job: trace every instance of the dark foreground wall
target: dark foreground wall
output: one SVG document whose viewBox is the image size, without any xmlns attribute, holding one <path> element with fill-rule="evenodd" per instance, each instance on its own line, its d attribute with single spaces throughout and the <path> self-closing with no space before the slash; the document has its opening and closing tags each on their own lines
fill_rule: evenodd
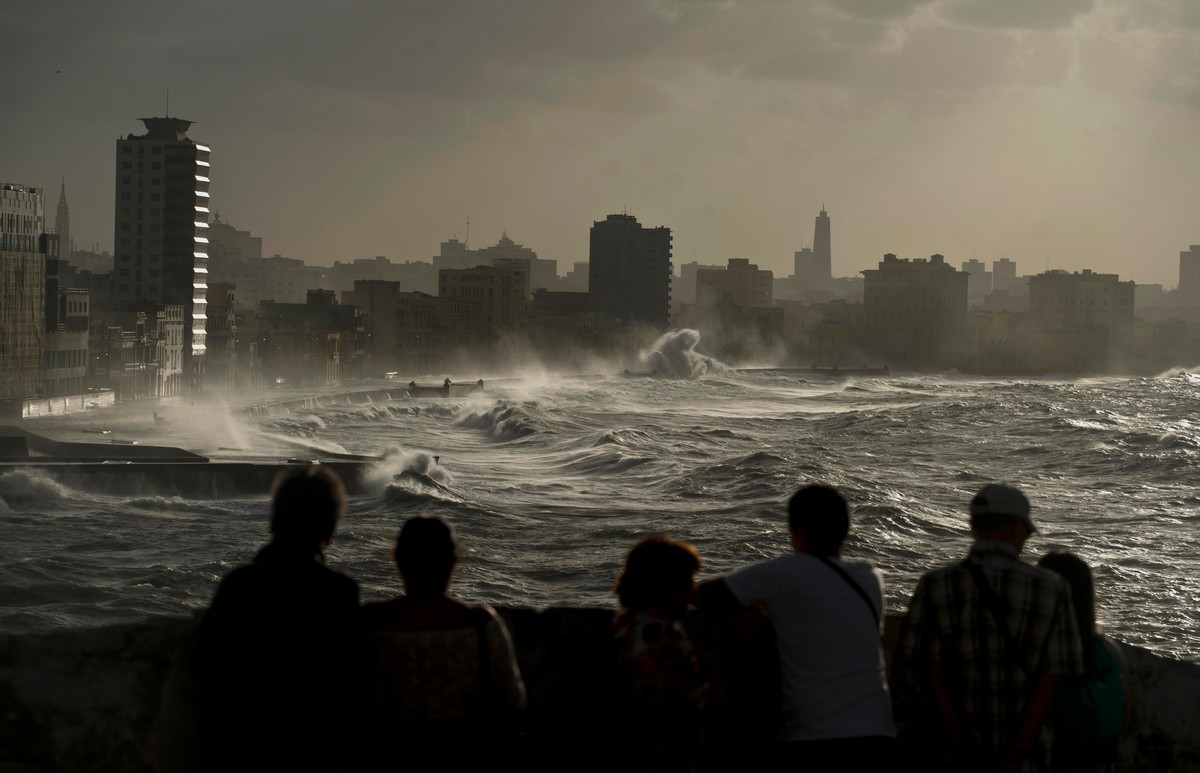
<svg viewBox="0 0 1200 773">
<path fill-rule="evenodd" d="M 175 664 L 194 632 L 195 620 L 172 618 L 98 629 L 31 636 L 0 636 L 0 769 L 7 773 L 43 771 L 190 771 L 195 747 L 188 675 Z M 611 612 L 606 609 L 501 610 L 511 626 L 530 696 L 529 738 L 522 751 L 526 769 L 580 769 L 590 747 L 614 740 L 596 736 L 588 687 L 602 677 L 602 647 L 608 636 Z M 729 618 L 693 613 L 687 624 L 713 675 L 707 770 L 746 769 L 769 743 L 775 722 L 777 676 L 770 628 L 755 612 Z M 1162 658 L 1136 647 L 1123 647 L 1130 667 L 1133 711 L 1132 728 L 1123 747 L 1123 770 L 1153 771 L 1200 770 L 1200 666 Z M 894 632 L 896 619 L 888 619 L 889 633 Z"/>
</svg>

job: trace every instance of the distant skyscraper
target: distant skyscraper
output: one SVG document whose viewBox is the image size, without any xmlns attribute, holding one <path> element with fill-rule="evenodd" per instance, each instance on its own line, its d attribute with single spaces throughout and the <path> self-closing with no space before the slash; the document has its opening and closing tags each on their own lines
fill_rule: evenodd
<svg viewBox="0 0 1200 773">
<path fill-rule="evenodd" d="M 831 247 L 831 229 L 830 220 L 823 206 L 816 219 L 815 224 L 813 246 L 813 258 L 815 266 L 824 280 L 832 280 Z"/>
<path fill-rule="evenodd" d="M 823 207 L 815 221 L 813 248 L 804 248 L 794 254 L 794 278 L 798 285 L 801 293 L 828 291 L 832 285 L 831 244 L 831 223 L 826 211 Z"/>
<path fill-rule="evenodd" d="M 651 228 L 641 226 L 634 216 L 624 214 L 611 214 L 603 221 L 594 222 L 590 232 L 589 291 L 595 310 L 622 319 L 626 325 L 644 325 L 664 330 L 670 322 L 672 264 L 671 260 L 672 238 L 670 229 L 662 226 Z"/>
<path fill-rule="evenodd" d="M 73 251 L 70 229 L 70 220 L 65 187 L 65 180 L 62 180 L 56 215 L 56 232 L 59 237 L 59 250 L 61 258 L 69 260 Z"/>
<path fill-rule="evenodd" d="M 1008 290 L 1013 288 L 1017 285 L 1016 272 L 1016 263 L 1008 258 L 1003 258 L 992 262 L 992 286 L 993 290 Z"/>
<path fill-rule="evenodd" d="M 1179 274 L 1178 293 L 1183 303 L 1187 305 L 1200 305 L 1200 245 L 1191 245 L 1189 251 L 1181 251 L 1179 259 Z"/>
<path fill-rule="evenodd" d="M 44 231 L 44 197 L 43 190 L 16 184 L 2 184 L 0 188 L 0 399 L 32 397 L 37 393 L 40 383 L 46 309 L 45 282 L 47 259 Z"/>
<path fill-rule="evenodd" d="M 985 262 L 976 259 L 972 259 L 961 263 L 961 269 L 969 275 L 968 290 L 968 298 L 970 302 L 975 303 L 981 302 L 985 296 L 993 290 L 993 277 L 991 272 L 987 271 Z"/>
<path fill-rule="evenodd" d="M 148 133 L 118 139 L 116 150 L 115 254 L 112 296 L 115 307 L 128 311 L 158 311 L 169 305 L 184 306 L 184 383 L 194 383 L 202 372 L 206 343 L 206 293 L 207 287 L 210 148 L 186 137 L 191 121 L 168 117 L 142 119 Z"/>
</svg>

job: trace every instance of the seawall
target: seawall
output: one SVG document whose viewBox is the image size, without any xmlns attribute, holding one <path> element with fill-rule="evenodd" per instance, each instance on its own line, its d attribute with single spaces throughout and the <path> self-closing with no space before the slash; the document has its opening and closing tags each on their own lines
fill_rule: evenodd
<svg viewBox="0 0 1200 773">
<path fill-rule="evenodd" d="M 0 635 L 0 769 L 6 773 L 54 771 L 193 771 L 196 738 L 191 700 L 194 684 L 179 662 L 196 628 L 193 618 L 159 618 L 136 624 L 34 635 Z M 587 716 L 594 704 L 584 687 L 595 683 L 612 616 L 611 610 L 568 608 L 537 609 L 500 609 L 510 625 L 529 692 L 529 737 L 523 751 L 527 769 L 564 769 L 563 760 L 582 759 L 589 744 L 614 742 L 598 736 Z M 720 617 L 694 611 L 686 623 L 713 676 L 710 706 L 711 734 L 705 770 L 745 768 L 770 741 L 776 716 L 777 675 L 770 626 L 755 612 Z M 1154 771 L 1200 770 L 1200 665 L 1163 658 L 1141 648 L 1122 645 L 1130 670 L 1132 720 L 1122 747 L 1122 770 Z M 898 622 L 893 616 L 886 621 L 890 644 Z"/>
</svg>

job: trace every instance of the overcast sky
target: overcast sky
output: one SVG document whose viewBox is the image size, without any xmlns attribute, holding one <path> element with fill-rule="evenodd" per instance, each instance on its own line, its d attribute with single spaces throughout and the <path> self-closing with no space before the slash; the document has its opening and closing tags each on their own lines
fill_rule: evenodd
<svg viewBox="0 0 1200 773">
<path fill-rule="evenodd" d="M 447 237 L 463 237 L 468 216 L 472 247 L 494 243 L 503 231 L 568 269 L 570 261 L 586 259 L 590 222 L 626 209 L 646 224 L 673 228 L 676 263 L 746 257 L 779 275 L 791 274 L 792 252 L 812 242 L 813 218 L 824 203 L 832 219 L 835 275 L 873 266 L 885 251 L 918 258 L 940 251 L 951 260 L 1013 258 L 1020 272 L 1091 267 L 1145 282 L 1177 283 L 1178 252 L 1200 239 L 1200 3 L 1195 0 L 877 0 L 772 1 L 362 0 L 211 0 L 204 2 L 43 0 L 0 5 L 0 40 L 4 40 L 0 180 L 50 187 L 50 211 L 65 176 L 76 242 L 112 250 L 115 140 L 141 131 L 140 117 L 169 114 L 196 121 L 190 136 L 212 146 L 212 202 L 222 219 L 263 237 L 264 250 L 319 263 L 373 256 L 427 261 Z"/>
</svg>

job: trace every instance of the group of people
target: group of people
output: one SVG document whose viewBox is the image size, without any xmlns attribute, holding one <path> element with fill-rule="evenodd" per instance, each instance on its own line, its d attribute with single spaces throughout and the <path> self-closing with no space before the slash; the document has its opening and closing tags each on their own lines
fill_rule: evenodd
<svg viewBox="0 0 1200 773">
<path fill-rule="evenodd" d="M 716 612 L 754 606 L 765 611 L 773 625 L 779 654 L 782 709 L 778 764 L 812 770 L 918 769 L 924 771 L 1050 771 L 1099 773 L 1113 769 L 1127 709 L 1125 671 L 1119 649 L 1096 629 L 1094 585 L 1088 565 L 1072 553 L 1050 552 L 1034 567 L 1018 557 L 1035 528 L 1027 498 L 1011 485 L 986 485 L 970 502 L 971 547 L 966 557 L 923 576 L 900 627 L 889 677 L 882 637 L 883 585 L 880 573 L 869 562 L 844 560 L 840 555 L 851 524 L 848 504 L 835 489 L 816 485 L 800 489 L 789 501 L 790 553 L 700 584 L 693 599 L 698 607 Z M 676 640 L 686 647 L 678 605 L 663 605 L 659 614 L 676 622 Z M 665 540 L 659 537 L 635 547 L 629 561 L 651 544 Z M 699 558 L 689 545 L 674 543 L 679 552 Z M 681 582 L 677 576 L 663 586 L 674 588 Z M 654 618 L 643 611 L 635 619 Z"/>
<path fill-rule="evenodd" d="M 347 501 L 340 479 L 326 467 L 311 465 L 290 471 L 275 488 L 270 525 L 272 539 L 249 564 L 227 574 L 202 619 L 192 660 L 199 686 L 203 732 L 201 769 L 216 771 L 320 771 L 409 769 L 414 761 L 443 759 L 441 770 L 472 769 L 493 751 L 491 744 L 516 736 L 526 694 L 508 629 L 491 607 L 467 605 L 446 594 L 458 556 L 454 531 L 439 518 L 412 518 L 402 526 L 393 555 L 407 592 L 395 599 L 361 604 L 356 582 L 324 565 L 322 548 L 330 543 Z"/>
<path fill-rule="evenodd" d="M 694 648 L 683 622 L 691 605 L 718 615 L 748 607 L 762 609 L 773 625 L 779 658 L 781 714 L 777 760 L 786 767 L 822 770 L 899 766 L 951 771 L 1110 771 L 1126 704 L 1121 653 L 1096 630 L 1092 580 L 1087 565 L 1071 554 L 1050 553 L 1035 567 L 1018 556 L 1035 527 L 1026 497 L 1007 485 L 987 485 L 970 503 L 973 543 L 966 559 L 930 572 L 920 581 L 900 630 L 889 679 L 883 644 L 884 593 L 881 574 L 869 563 L 840 557 L 850 526 L 849 506 L 836 489 L 815 485 L 799 489 L 787 505 L 791 553 L 695 585 L 701 559 L 693 545 L 664 535 L 648 537 L 630 550 L 615 588 L 619 601 L 600 689 L 613 741 L 631 752 L 618 765 L 637 770 L 687 771 L 703 767 L 704 716 L 712 685 L 703 653 Z M 322 554 L 345 507 L 345 489 L 329 469 L 315 465 L 294 469 L 277 486 L 272 505 L 270 545 L 223 580 L 201 624 L 194 657 L 206 720 L 203 767 L 212 770 L 377 770 L 407 767 L 413 759 L 438 760 L 442 769 L 478 769 L 520 735 L 526 692 L 509 632 L 501 618 L 488 606 L 464 604 L 447 593 L 458 555 L 454 530 L 441 518 L 411 517 L 400 530 L 394 555 L 406 592 L 394 599 L 360 605 L 357 584 L 325 566 Z"/>
</svg>

